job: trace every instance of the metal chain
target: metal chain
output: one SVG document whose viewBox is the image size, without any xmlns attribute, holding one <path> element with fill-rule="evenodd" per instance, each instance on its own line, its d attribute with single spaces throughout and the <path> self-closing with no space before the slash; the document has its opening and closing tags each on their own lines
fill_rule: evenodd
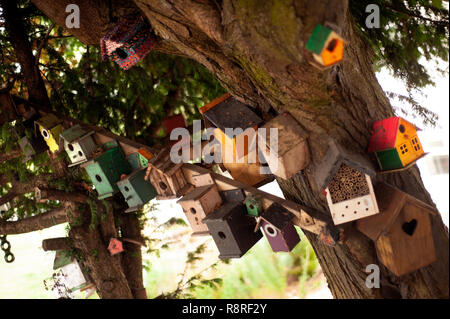
<svg viewBox="0 0 450 319">
<path fill-rule="evenodd" d="M 9 241 L 6 239 L 6 235 L 0 235 L 0 247 L 4 252 L 5 253 L 4 258 L 7 263 L 12 263 L 15 259 L 14 255 L 11 253 L 10 248 L 11 250 L 11 245 Z"/>
</svg>

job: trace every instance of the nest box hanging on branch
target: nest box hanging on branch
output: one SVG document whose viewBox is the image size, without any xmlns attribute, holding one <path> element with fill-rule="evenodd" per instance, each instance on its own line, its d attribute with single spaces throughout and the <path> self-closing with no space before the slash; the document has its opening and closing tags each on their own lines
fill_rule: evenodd
<svg viewBox="0 0 450 319">
<path fill-rule="evenodd" d="M 375 242 L 376 249 L 379 260 L 391 271 L 397 276 L 401 276 L 426 266 L 432 263 L 436 260 L 435 250 L 429 215 L 436 215 L 435 209 L 411 196 L 392 186 L 382 183 L 378 183 L 375 188 L 376 195 L 379 202 L 380 213 L 376 215 L 363 219 L 357 221 L 356 228 Z"/>
<path fill-rule="evenodd" d="M 48 114 L 35 121 L 35 126 L 39 131 L 48 146 L 50 151 L 54 153 L 59 150 L 59 145 L 60 135 L 63 130 L 62 124 L 61 126 L 62 121 L 53 114 Z"/>
<path fill-rule="evenodd" d="M 72 164 L 69 164 L 69 167 L 75 166 L 83 163 L 89 160 L 92 154 L 96 151 L 97 147 L 92 136 L 94 133 L 94 131 L 89 131 L 83 128 L 79 125 L 76 125 L 64 131 L 59 135 L 64 142 L 64 147 Z"/>
<path fill-rule="evenodd" d="M 289 179 L 297 173 L 305 168 L 309 163 L 309 152 L 306 139 L 308 134 L 293 117 L 288 113 L 283 113 L 266 123 L 262 128 L 266 128 L 266 136 L 258 135 L 258 146 L 268 163 L 270 169 L 273 174 L 284 179 Z M 270 129 L 277 129 L 278 141 L 276 146 L 270 144 Z M 275 150 L 278 156 L 273 156 Z"/>
<path fill-rule="evenodd" d="M 127 159 L 131 166 L 133 170 L 136 170 L 142 168 L 146 168 L 148 165 L 149 160 L 153 157 L 153 154 L 149 151 L 144 148 L 140 148 L 137 152 L 128 155 Z"/>
<path fill-rule="evenodd" d="M 202 221 L 204 218 L 218 208 L 222 203 L 222 199 L 215 185 L 208 185 L 204 186 L 198 187 L 181 198 L 178 202 L 181 206 L 195 234 L 209 233 L 207 226 Z"/>
<path fill-rule="evenodd" d="M 377 202 L 372 185 L 371 176 L 375 177 L 375 172 L 371 163 L 359 154 L 350 153 L 333 141 L 330 144 L 329 148 L 322 161 L 317 167 L 314 174 L 317 185 L 324 190 L 333 221 L 335 225 L 345 223 L 379 213 Z"/>
<path fill-rule="evenodd" d="M 261 219 L 261 227 L 267 238 L 271 247 L 274 252 L 289 252 L 300 242 L 300 238 L 292 222 L 293 215 L 282 206 L 274 202 L 271 206 L 260 215 Z"/>
<path fill-rule="evenodd" d="M 146 168 L 142 168 L 133 172 L 129 175 L 117 182 L 118 187 L 125 199 L 129 207 L 125 212 L 132 212 L 136 211 L 151 200 L 156 197 L 157 194 L 155 189 L 151 183 L 145 179 L 146 172 Z"/>
<path fill-rule="evenodd" d="M 152 30 L 143 16 L 133 16 L 125 18 L 114 26 L 100 41 L 102 59 L 105 60 L 110 56 L 122 69 L 127 70 L 140 61 L 152 50 L 155 42 L 155 37 L 152 33 Z"/>
<path fill-rule="evenodd" d="M 401 117 L 392 117 L 374 123 L 372 127 L 372 135 L 369 144 L 368 152 L 374 152 L 381 170 L 396 170 L 411 167 L 419 159 L 426 155 L 418 138 L 417 132 L 421 130 Z"/>
<path fill-rule="evenodd" d="M 317 24 L 314 29 L 306 45 L 306 49 L 312 53 L 314 59 L 318 63 L 323 67 L 329 67 L 339 62 L 343 59 L 344 44 L 344 40 L 337 33 L 326 27 L 320 24 Z"/>
</svg>

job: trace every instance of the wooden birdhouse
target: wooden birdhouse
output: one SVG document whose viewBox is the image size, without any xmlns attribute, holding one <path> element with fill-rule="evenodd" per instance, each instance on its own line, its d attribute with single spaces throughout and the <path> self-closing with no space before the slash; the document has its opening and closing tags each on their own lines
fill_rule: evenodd
<svg viewBox="0 0 450 319">
<path fill-rule="evenodd" d="M 242 203 L 245 199 L 245 195 L 242 189 L 237 189 L 226 190 L 221 192 L 222 195 L 225 201 L 229 202 L 230 201 L 235 201 L 240 202 Z"/>
<path fill-rule="evenodd" d="M 158 194 L 157 199 L 160 200 L 178 198 L 185 194 L 191 186 L 187 182 L 182 169 L 183 162 L 177 164 L 173 163 L 170 157 L 170 148 L 166 148 L 159 152 L 158 155 L 150 160 L 147 169 L 146 179 L 150 181 L 155 188 Z"/>
<path fill-rule="evenodd" d="M 271 247 L 274 252 L 289 252 L 300 242 L 300 238 L 292 222 L 293 215 L 282 206 L 274 202 L 271 206 L 260 215 L 261 219 L 261 227 L 268 240 Z"/>
<path fill-rule="evenodd" d="M 120 253 L 124 251 L 123 244 L 119 239 L 115 238 L 111 238 L 107 249 L 108 249 L 111 255 L 115 255 Z"/>
<path fill-rule="evenodd" d="M 214 212 L 208 215 L 203 221 L 207 226 L 220 253 L 219 258 L 221 259 L 232 258 L 238 258 L 242 256 L 261 239 L 262 235 L 260 232 L 254 232 L 256 222 L 254 218 L 247 216 L 245 207 L 241 202 L 233 201 L 231 202 L 227 202 Z"/>
<path fill-rule="evenodd" d="M 374 177 L 375 173 L 371 163 L 362 156 L 355 153 L 350 153 L 334 142 L 330 146 L 321 163 L 317 167 L 315 171 L 315 177 L 317 185 L 324 191 L 334 224 L 337 225 L 376 214 L 379 212 L 376 198 L 373 189 L 371 176 Z"/>
<path fill-rule="evenodd" d="M 60 136 L 64 143 L 64 147 L 72 163 L 69 167 L 75 166 L 83 163 L 89 160 L 92 154 L 96 151 L 97 147 L 92 136 L 94 133 L 94 131 L 89 131 L 83 128 L 79 125 L 76 125 L 62 132 Z"/>
<path fill-rule="evenodd" d="M 53 267 L 54 270 L 58 269 L 62 275 L 58 277 L 60 279 L 59 285 L 63 286 L 71 293 L 84 288 L 89 284 L 89 280 L 87 274 L 84 273 L 80 265 L 76 259 L 69 255 L 69 252 L 65 250 L 56 250 L 55 257 Z"/>
<path fill-rule="evenodd" d="M 48 146 L 40 134 L 38 135 L 37 135 L 33 133 L 29 139 L 27 136 L 23 136 L 19 141 L 19 145 L 24 155 L 24 158 L 23 163 L 27 162 L 34 156 L 43 153 L 48 150 Z"/>
<path fill-rule="evenodd" d="M 228 93 L 227 93 L 209 103 L 200 109 L 200 113 L 216 128 L 214 131 L 215 138 L 222 144 L 222 155 L 226 152 L 232 152 L 233 156 L 239 159 L 243 157 L 249 153 L 251 143 L 253 138 L 256 138 L 255 134 L 246 136 L 245 131 L 249 128 L 256 129 L 259 124 L 262 123 L 262 119 L 246 105 L 240 102 Z M 232 132 L 237 129 L 242 129 L 242 132 L 236 132 Z"/>
<path fill-rule="evenodd" d="M 102 153 L 91 160 L 81 165 L 85 168 L 85 169 L 96 189 L 99 195 L 99 199 L 109 198 L 119 191 L 117 184 L 120 180 L 121 175 L 131 173 L 131 167 L 119 146 L 115 143 L 117 146 L 107 149 Z"/>
<path fill-rule="evenodd" d="M 184 196 L 177 202 L 181 205 L 194 233 L 209 233 L 206 225 L 202 221 L 205 217 L 220 207 L 222 200 L 220 195 L 215 185 L 208 185 L 204 186 L 198 187 Z"/>
<path fill-rule="evenodd" d="M 372 134 L 369 144 L 368 152 L 374 152 L 381 170 L 393 170 L 407 168 L 413 165 L 417 160 L 426 155 L 423 149 L 417 134 L 419 130 L 417 127 L 400 117 L 393 117 L 373 123 Z"/>
<path fill-rule="evenodd" d="M 288 113 L 284 113 L 274 118 L 261 127 L 266 129 L 266 136 L 258 135 L 258 146 L 267 162 L 273 174 L 284 179 L 288 179 L 306 167 L 309 163 L 309 153 L 307 141 L 307 133 L 293 117 Z M 271 147 L 270 142 L 271 129 L 277 129 L 278 142 L 276 146 Z"/>
<path fill-rule="evenodd" d="M 146 21 L 143 16 L 131 16 L 124 19 L 114 26 L 100 41 L 102 59 L 105 60 L 110 56 L 122 69 L 127 70 L 140 61 L 152 50 L 155 42 L 155 37 L 152 33 L 152 30 Z"/>
<path fill-rule="evenodd" d="M 145 179 L 146 172 L 146 168 L 140 168 L 142 169 L 136 170 L 126 177 L 117 182 L 117 186 L 123 195 L 129 207 L 125 212 L 132 212 L 137 210 L 154 198 L 155 198 L 157 194 L 155 189 L 151 183 Z"/>
<path fill-rule="evenodd" d="M 247 210 L 248 215 L 255 216 L 253 217 L 258 217 L 262 212 L 262 200 L 260 195 L 256 194 L 249 193 L 245 199 L 244 203 L 245 203 Z"/>
<path fill-rule="evenodd" d="M 357 221 L 356 228 L 375 242 L 378 259 L 391 271 L 398 276 L 404 275 L 433 263 L 436 259 L 435 250 L 429 215 L 436 215 L 435 209 L 410 195 L 396 188 L 385 183 L 378 183 L 375 188 L 376 196 L 379 203 L 380 213 Z"/>
<path fill-rule="evenodd" d="M 63 130 L 62 124 L 61 126 L 62 121 L 55 116 L 55 115 L 50 113 L 43 117 L 35 121 L 36 128 L 37 128 L 48 146 L 50 151 L 54 153 L 59 150 L 59 145 L 60 135 Z"/>
<path fill-rule="evenodd" d="M 153 154 L 149 151 L 143 148 L 138 150 L 138 152 L 133 153 L 129 155 L 128 155 L 127 159 L 131 166 L 133 170 L 136 170 L 141 168 L 145 168 L 148 166 L 148 162 L 153 156 Z"/>
<path fill-rule="evenodd" d="M 344 40 L 337 33 L 326 27 L 317 23 L 306 45 L 306 49 L 311 52 L 315 60 L 320 66 L 324 67 L 328 67 L 340 62 L 343 58 L 344 44 Z"/>
</svg>

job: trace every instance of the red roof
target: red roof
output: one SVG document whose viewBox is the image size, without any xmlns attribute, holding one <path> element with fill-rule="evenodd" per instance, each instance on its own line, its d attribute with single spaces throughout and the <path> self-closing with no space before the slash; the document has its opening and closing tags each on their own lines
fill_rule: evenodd
<svg viewBox="0 0 450 319">
<path fill-rule="evenodd" d="M 170 135 L 171 132 L 176 128 L 186 128 L 186 122 L 184 117 L 183 114 L 179 114 L 171 116 L 170 116 L 163 119 L 163 125 L 166 135 Z"/>
<path fill-rule="evenodd" d="M 392 117 L 386 119 L 375 122 L 372 127 L 372 135 L 370 139 L 369 145 L 368 152 L 376 152 L 389 149 L 395 148 L 396 140 L 398 129 L 400 117 Z"/>
</svg>

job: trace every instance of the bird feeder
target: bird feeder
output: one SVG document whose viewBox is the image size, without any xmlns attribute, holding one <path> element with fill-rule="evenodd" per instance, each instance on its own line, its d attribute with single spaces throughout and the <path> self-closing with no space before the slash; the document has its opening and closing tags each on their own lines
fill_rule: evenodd
<svg viewBox="0 0 450 319">
<path fill-rule="evenodd" d="M 131 167 L 118 145 L 115 143 L 117 145 L 106 150 L 104 152 L 93 159 L 81 165 L 85 168 L 85 169 L 96 189 L 99 195 L 99 199 L 109 198 L 119 191 L 117 184 L 120 180 L 121 174 L 129 174 L 131 171 Z"/>
<path fill-rule="evenodd" d="M 145 168 L 148 166 L 148 162 L 153 156 L 153 154 L 149 151 L 143 148 L 141 148 L 136 152 L 129 155 L 128 155 L 127 159 L 131 166 L 133 170 L 142 169 L 140 168 Z"/>
<path fill-rule="evenodd" d="M 317 23 L 306 45 L 306 49 L 311 52 L 315 61 L 319 63 L 323 67 L 329 67 L 339 62 L 343 59 L 344 44 L 344 40 L 337 33 L 326 27 Z"/>
<path fill-rule="evenodd" d="M 271 206 L 260 215 L 261 219 L 261 227 L 268 240 L 271 247 L 274 252 L 289 252 L 300 242 L 300 238 L 292 222 L 293 215 L 282 206 L 274 202 Z"/>
<path fill-rule="evenodd" d="M 157 199 L 160 200 L 177 198 L 185 194 L 191 186 L 187 182 L 182 169 L 183 162 L 176 164 L 171 161 L 170 156 L 170 149 L 168 148 L 163 150 L 155 157 L 150 160 L 148 165 L 146 179 L 150 181 L 155 188 L 158 194 Z"/>
<path fill-rule="evenodd" d="M 376 215 L 363 219 L 357 221 L 356 228 L 375 242 L 378 259 L 392 272 L 397 276 L 401 276 L 412 272 L 428 265 L 436 261 L 436 255 L 429 215 L 436 215 L 435 209 L 428 205 L 396 188 L 384 183 L 378 183 L 375 188 L 376 195 L 379 202 L 380 213 Z"/>
<path fill-rule="evenodd" d="M 69 164 L 69 167 L 75 166 L 84 163 L 90 159 L 92 154 L 96 151 L 97 147 L 94 141 L 93 137 L 94 131 L 89 131 L 83 128 L 79 125 L 76 125 L 64 131 L 59 135 L 64 142 L 64 147 L 72 164 Z"/>
<path fill-rule="evenodd" d="M 375 177 L 375 172 L 370 162 L 362 156 L 358 154 L 349 153 L 340 146 L 333 142 L 330 146 L 321 164 L 318 165 L 315 172 L 315 177 L 317 185 L 324 191 L 334 224 L 337 225 L 373 215 L 379 212 L 376 198 L 373 189 L 371 176 Z"/>
<path fill-rule="evenodd" d="M 368 152 L 374 152 L 381 170 L 396 170 L 411 167 L 419 159 L 426 155 L 423 149 L 417 134 L 421 130 L 401 117 L 392 117 L 374 123 L 372 127 L 372 135 L 369 144 Z"/>
<path fill-rule="evenodd" d="M 307 142 L 307 133 L 293 117 L 288 113 L 283 113 L 266 123 L 262 128 L 266 129 L 266 136 L 258 135 L 258 146 L 267 161 L 272 173 L 275 175 L 284 179 L 289 179 L 308 165 L 309 161 L 309 152 Z M 277 130 L 278 141 L 276 145 L 271 146 L 269 136 L 271 128 Z"/>
<path fill-rule="evenodd" d="M 262 212 L 262 200 L 260 195 L 254 195 L 256 194 L 249 193 L 245 199 L 244 203 L 245 203 L 247 210 L 248 215 L 255 216 L 253 217 L 258 217 Z"/>
<path fill-rule="evenodd" d="M 100 41 L 102 59 L 105 60 L 110 56 L 122 69 L 127 70 L 143 59 L 153 48 L 155 41 L 155 37 L 152 33 L 152 30 L 146 21 L 143 16 L 133 16 L 125 18 L 114 26 Z"/>
<path fill-rule="evenodd" d="M 254 232 L 256 222 L 254 218 L 247 216 L 245 207 L 241 202 L 233 201 L 231 202 L 227 202 L 214 212 L 208 215 L 203 221 L 207 226 L 220 253 L 219 259 L 238 258 L 242 256 L 252 247 L 257 243 L 262 236 L 261 232 Z"/>
<path fill-rule="evenodd" d="M 120 253 L 124 251 L 123 244 L 121 241 L 116 238 L 111 238 L 107 249 L 108 249 L 111 255 L 115 255 Z"/>
<path fill-rule="evenodd" d="M 149 181 L 145 180 L 146 171 L 145 167 L 135 171 L 126 177 L 117 182 L 117 186 L 123 195 L 129 207 L 125 212 L 131 212 L 136 211 L 151 200 L 156 197 L 157 194 L 155 189 Z"/>
<path fill-rule="evenodd" d="M 48 146 L 50 151 L 54 153 L 59 150 L 59 145 L 60 135 L 63 130 L 62 124 L 61 126 L 62 121 L 53 114 L 48 114 L 35 121 L 35 127 L 39 129 L 39 131 Z"/>
<path fill-rule="evenodd" d="M 178 202 L 181 206 L 190 224 L 193 231 L 198 234 L 203 233 L 208 233 L 208 228 L 202 221 L 204 218 L 218 208 L 221 204 L 222 200 L 216 186 L 214 185 L 208 185 L 204 186 L 198 187 L 181 198 Z"/>
</svg>

